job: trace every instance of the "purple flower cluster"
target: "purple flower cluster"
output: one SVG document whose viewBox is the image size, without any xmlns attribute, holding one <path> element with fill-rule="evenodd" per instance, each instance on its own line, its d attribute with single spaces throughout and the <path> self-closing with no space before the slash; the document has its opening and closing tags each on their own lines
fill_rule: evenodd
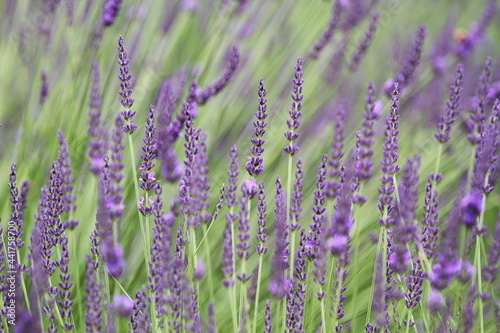
<svg viewBox="0 0 500 333">
<path fill-rule="evenodd" d="M 301 208 L 303 197 L 303 179 L 302 162 L 299 158 L 296 165 L 295 179 L 294 183 L 294 187 L 291 200 L 290 214 L 291 222 L 289 227 L 291 231 L 297 231 L 300 227 L 299 223 L 301 218 L 302 206 Z"/>
<path fill-rule="evenodd" d="M 463 72 L 463 65 L 459 64 L 457 67 L 455 79 L 454 83 L 450 87 L 450 96 L 446 103 L 445 113 L 440 117 L 440 121 L 438 124 L 438 130 L 435 134 L 436 139 L 441 143 L 445 143 L 449 141 L 450 137 L 449 135 L 456 117 L 458 114 L 458 110 L 460 95 L 462 90 Z"/>
<path fill-rule="evenodd" d="M 250 139 L 252 146 L 250 149 L 252 156 L 248 156 L 248 161 L 246 164 L 246 169 L 251 177 L 255 177 L 262 173 L 264 168 L 263 161 L 261 156 L 264 151 L 263 145 L 266 141 L 262 138 L 265 133 L 265 127 L 267 126 L 267 122 L 265 120 L 267 116 L 266 110 L 267 106 L 266 90 L 264 84 L 264 79 L 261 77 L 258 90 L 259 101 L 258 110 L 255 114 L 257 120 L 253 122 L 254 128 L 254 137 Z"/>
<path fill-rule="evenodd" d="M 125 133 L 132 134 L 137 129 L 137 125 L 134 124 L 133 119 L 136 112 L 131 109 L 135 100 L 131 96 L 133 91 L 132 88 L 132 77 L 129 73 L 129 65 L 130 61 L 124 44 L 124 38 L 120 35 L 118 39 L 118 61 L 120 74 L 118 76 L 120 83 L 121 90 L 119 91 L 120 101 L 122 105 L 125 109 L 121 113 L 124 119 L 128 123 L 123 126 L 123 130 Z"/>
<path fill-rule="evenodd" d="M 345 111 L 342 106 L 339 106 L 335 114 L 335 122 L 330 152 L 330 159 L 328 162 L 328 175 L 331 180 L 326 183 L 327 190 L 325 195 L 329 198 L 335 199 L 339 195 L 341 188 L 340 178 L 341 174 L 340 168 L 342 163 L 341 160 L 344 154 L 343 150 L 344 148 L 344 135 Z"/>
<path fill-rule="evenodd" d="M 268 237 L 266 233 L 268 228 L 266 227 L 267 221 L 266 219 L 267 215 L 266 211 L 267 209 L 267 205 L 265 200 L 264 183 L 260 181 L 259 185 L 258 198 L 258 211 L 257 218 L 258 216 L 257 225 L 258 223 L 256 239 L 259 243 L 256 248 L 256 252 L 260 255 L 264 255 L 267 251 L 267 246 L 265 246 L 266 240 L 267 242 Z"/>
<path fill-rule="evenodd" d="M 145 136 L 143 140 L 144 144 L 142 147 L 143 154 L 141 156 L 142 160 L 140 166 L 140 188 L 147 192 L 154 188 L 156 179 L 153 171 L 152 170 L 155 165 L 153 161 L 156 156 L 156 148 L 157 144 L 156 135 L 155 121 L 154 110 L 154 106 L 151 104 L 148 114 L 147 122 L 145 130 Z"/>
<path fill-rule="evenodd" d="M 302 66 L 303 60 L 299 57 L 296 64 L 295 69 L 294 79 L 292 80 L 293 84 L 293 94 L 290 96 L 292 97 L 291 110 L 289 111 L 290 119 L 286 121 L 289 131 L 284 133 L 285 137 L 289 142 L 289 145 L 284 147 L 284 152 L 292 156 L 296 154 L 299 149 L 295 142 L 299 138 L 299 133 L 296 132 L 300 124 L 299 120 L 302 115 L 301 108 L 302 110 L 302 101 L 303 97 L 302 92 L 302 85 L 304 81 L 302 78 L 303 74 L 302 70 Z"/>
<path fill-rule="evenodd" d="M 289 265 L 288 262 L 289 250 L 287 249 L 288 243 L 287 238 L 288 234 L 286 220 L 286 210 L 285 195 L 284 195 L 279 176 L 277 176 L 275 183 L 276 190 L 275 201 L 276 206 L 275 209 L 274 227 L 275 225 L 275 242 L 271 277 L 268 284 L 269 291 L 276 299 L 281 299 L 287 295 L 290 286 L 288 280 L 286 277 L 286 271 Z"/>
</svg>

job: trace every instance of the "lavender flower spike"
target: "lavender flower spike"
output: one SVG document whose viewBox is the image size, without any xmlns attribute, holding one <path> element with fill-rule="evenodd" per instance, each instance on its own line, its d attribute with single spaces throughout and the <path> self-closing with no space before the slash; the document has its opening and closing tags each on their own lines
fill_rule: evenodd
<svg viewBox="0 0 500 333">
<path fill-rule="evenodd" d="M 273 258 L 272 273 L 269 283 L 269 291 L 276 299 L 282 299 L 287 294 L 289 285 L 285 275 L 288 267 L 288 255 L 289 253 L 287 248 L 288 244 L 287 238 L 286 211 L 285 195 L 284 195 L 279 176 L 275 180 L 276 191 L 275 202 L 276 206 L 275 211 L 276 214 L 275 219 L 275 249 Z"/>
<path fill-rule="evenodd" d="M 381 212 L 384 213 L 385 218 L 380 218 L 379 222 L 382 225 L 392 224 L 392 218 L 390 214 L 394 207 L 393 200 L 393 194 L 395 190 L 393 177 L 400 169 L 396 163 L 399 157 L 398 152 L 399 147 L 398 142 L 398 138 L 399 132 L 398 128 L 399 114 L 399 95 L 398 84 L 395 82 L 392 97 L 392 103 L 390 113 L 386 119 L 385 140 L 383 146 L 383 157 L 381 161 L 381 167 L 383 174 L 381 178 L 382 185 L 379 190 L 379 203 L 378 207 Z"/>
<path fill-rule="evenodd" d="M 368 83 L 367 90 L 367 95 L 365 99 L 365 105 L 363 115 L 362 129 L 357 132 L 356 143 L 357 153 L 354 173 L 355 177 L 354 181 L 358 187 L 361 182 L 370 179 L 372 175 L 373 163 L 372 159 L 373 153 L 374 138 L 375 133 L 374 129 L 375 123 L 379 118 L 381 109 L 380 110 L 381 104 L 375 101 L 375 88 L 372 81 Z M 357 194 L 353 200 L 357 203 L 363 203 L 366 201 L 366 197 L 362 194 Z"/>
<path fill-rule="evenodd" d="M 339 23 L 342 10 L 342 1 L 336 0 L 333 5 L 331 12 L 331 16 L 327 24 L 327 26 L 313 46 L 311 51 L 309 52 L 309 56 L 313 59 L 317 59 L 320 53 L 330 41 L 336 28 L 337 28 Z"/>
<path fill-rule="evenodd" d="M 102 23 L 105 27 L 107 26 L 111 26 L 114 22 L 119 13 L 122 0 L 107 0 L 104 5 L 103 10 Z"/>
<path fill-rule="evenodd" d="M 203 105 L 212 97 L 216 95 L 226 87 L 233 76 L 238 66 L 240 60 L 239 49 L 237 45 L 235 45 L 230 49 L 228 64 L 223 75 L 214 83 L 210 85 L 199 93 L 197 94 L 196 99 L 196 103 L 199 105 Z"/>
<path fill-rule="evenodd" d="M 266 113 L 267 105 L 266 91 L 263 78 L 261 78 L 259 84 L 258 93 L 259 99 L 258 97 L 259 102 L 258 109 L 255 113 L 257 120 L 253 122 L 254 128 L 254 137 L 250 139 L 252 146 L 250 149 L 252 156 L 248 156 L 248 161 L 246 164 L 246 169 L 251 177 L 255 177 L 262 173 L 264 168 L 263 160 L 261 156 L 264 151 L 263 145 L 266 141 L 262 138 L 265 133 L 265 127 L 267 126 L 267 122 L 265 120 L 268 114 Z"/>
<path fill-rule="evenodd" d="M 299 57 L 296 64 L 294 77 L 292 81 L 294 86 L 293 87 L 293 94 L 290 96 L 292 97 L 291 110 L 289 111 L 290 119 L 286 121 L 289 131 L 285 132 L 284 134 L 289 143 L 290 144 L 284 147 L 284 152 L 292 156 L 297 153 L 299 149 L 295 142 L 299 137 L 299 133 L 296 132 L 300 124 L 299 120 L 302 115 L 301 111 L 303 95 L 302 94 L 302 85 L 304 81 L 302 78 L 303 74 L 302 69 L 302 65 L 303 61 L 301 57 Z"/>
<path fill-rule="evenodd" d="M 256 248 L 257 253 L 262 256 L 267 252 L 267 248 L 265 244 L 269 236 L 266 233 L 268 229 L 266 226 L 267 220 L 266 221 L 267 214 L 266 212 L 267 206 L 265 198 L 264 183 L 260 181 L 259 185 L 258 200 L 258 217 L 257 224 L 258 222 L 257 233 L 256 238 L 259 243 Z"/>
<path fill-rule="evenodd" d="M 272 327 L 271 308 L 270 306 L 271 300 L 267 300 L 266 303 L 265 309 L 264 324 L 264 328 L 263 333 L 271 333 L 273 332 Z"/>
<path fill-rule="evenodd" d="M 155 165 L 153 161 L 157 154 L 157 146 L 156 133 L 154 111 L 154 105 L 151 105 L 148 114 L 147 122 L 145 130 L 145 136 L 143 140 L 144 144 L 142 147 L 143 153 L 141 156 L 142 160 L 140 164 L 140 188 L 147 192 L 154 188 L 156 179 L 153 171 L 152 170 Z"/>
<path fill-rule="evenodd" d="M 100 293 L 99 286 L 95 279 L 96 277 L 96 273 L 93 267 L 96 263 L 89 257 L 91 256 L 87 254 L 85 264 L 86 268 L 85 281 L 85 309 L 86 307 L 85 316 L 85 325 L 86 331 L 90 332 L 95 331 L 102 331 L 101 316 L 101 307 L 100 300 L 101 298 Z"/>
<path fill-rule="evenodd" d="M 460 63 L 457 67 L 455 79 L 454 84 L 450 88 L 450 96 L 446 103 L 445 113 L 440 117 L 440 121 L 438 125 L 438 130 L 435 134 L 436 139 L 442 144 L 447 142 L 450 138 L 449 134 L 451 133 L 452 125 L 455 121 L 455 119 L 458 114 L 458 105 L 462 89 L 463 71 L 464 67 Z"/>
<path fill-rule="evenodd" d="M 134 101 L 131 97 L 132 91 L 132 83 L 131 79 L 132 77 L 129 73 L 129 61 L 128 56 L 125 48 L 124 41 L 123 37 L 120 35 L 118 39 L 118 60 L 120 75 L 117 75 L 121 82 L 120 85 L 121 89 L 119 92 L 120 97 L 120 101 L 122 105 L 125 109 L 121 113 L 123 117 L 128 123 L 122 127 L 125 133 L 132 134 L 137 129 L 137 125 L 134 124 L 133 119 L 136 112 L 130 109 L 133 105 Z"/>
<path fill-rule="evenodd" d="M 76 209 L 76 195 L 73 194 L 73 178 L 72 174 L 71 161 L 69 155 L 69 151 L 67 141 L 62 132 L 59 130 L 58 135 L 60 143 L 59 146 L 59 153 L 58 162 L 60 167 L 62 184 L 61 188 L 62 192 L 63 210 L 69 213 L 70 217 Z M 69 219 L 63 222 L 65 230 L 67 228 L 71 230 L 75 228 L 78 224 L 78 220 Z"/>
<path fill-rule="evenodd" d="M 359 44 L 358 44 L 349 64 L 350 71 L 356 71 L 371 42 L 376 31 L 377 26 L 380 13 L 376 11 L 372 13 L 372 17 L 367 32 L 366 30 L 364 36 Z"/>
<path fill-rule="evenodd" d="M 233 263 L 233 259 L 234 255 L 233 251 L 231 226 L 232 222 L 230 214 L 226 214 L 226 226 L 224 230 L 223 251 L 223 255 L 221 265 L 222 263 L 222 272 L 224 276 L 223 284 L 226 288 L 234 286 L 235 282 L 233 276 L 234 272 Z"/>
<path fill-rule="evenodd" d="M 41 85 L 39 101 L 40 105 L 43 105 L 49 92 L 49 89 L 47 81 L 47 75 L 45 71 L 42 71 L 41 76 Z"/>
<path fill-rule="evenodd" d="M 100 174 L 102 170 L 102 156 L 104 155 L 106 148 L 106 143 L 104 135 L 105 133 L 101 125 L 102 101 L 102 96 L 100 90 L 100 81 L 99 64 L 94 61 L 92 69 L 92 83 L 89 96 L 89 108 L 88 135 L 89 137 L 87 153 L 90 159 L 90 165 L 89 170 L 96 176 Z"/>
<path fill-rule="evenodd" d="M 474 145 L 478 144 L 480 142 L 483 131 L 484 131 L 486 119 L 486 112 L 487 96 L 491 83 L 492 64 L 492 60 L 489 56 L 488 58 L 486 58 L 484 67 L 480 77 L 476 93 L 473 100 L 474 104 L 468 123 L 469 127 L 474 130 L 468 136 L 469 141 Z"/>
<path fill-rule="evenodd" d="M 415 38 L 411 47 L 409 53 L 405 59 L 399 72 L 393 82 L 400 84 L 399 90 L 402 92 L 405 87 L 412 81 L 414 72 L 415 72 L 416 68 L 420 62 L 420 60 L 426 35 L 426 30 L 425 26 L 421 25 L 418 29 L 416 33 Z M 389 90 L 392 85 L 392 82 L 389 83 Z"/>
</svg>

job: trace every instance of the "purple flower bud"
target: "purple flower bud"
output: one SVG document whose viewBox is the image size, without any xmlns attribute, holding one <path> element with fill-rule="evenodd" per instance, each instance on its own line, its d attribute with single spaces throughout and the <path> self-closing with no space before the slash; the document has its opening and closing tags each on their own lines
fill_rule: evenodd
<svg viewBox="0 0 500 333">
<path fill-rule="evenodd" d="M 482 205 L 483 201 L 482 194 L 476 191 L 472 191 L 466 195 L 462 200 L 460 204 L 462 208 L 462 220 L 464 224 L 467 228 L 471 228 L 477 225 L 477 219 L 482 211 L 483 210 Z"/>
<path fill-rule="evenodd" d="M 273 332 L 272 327 L 271 308 L 270 306 L 271 300 L 267 300 L 266 302 L 264 320 L 264 328 L 263 333 L 271 333 Z"/>
<path fill-rule="evenodd" d="M 455 121 L 455 119 L 458 114 L 458 110 L 460 95 L 462 90 L 463 70 L 463 65 L 459 64 L 457 67 L 455 79 L 454 83 L 450 87 L 450 97 L 446 102 L 445 113 L 440 117 L 440 121 L 438 124 L 438 130 L 435 134 L 436 139 L 441 143 L 447 143 L 450 137 L 449 135 L 452 129 L 452 125 Z"/>
<path fill-rule="evenodd" d="M 275 184 L 276 188 L 275 205 L 276 205 L 274 223 L 275 221 L 275 246 L 271 276 L 268 286 L 270 292 L 276 299 L 282 299 L 287 293 L 290 287 L 289 282 L 286 278 L 286 271 L 289 265 L 288 260 L 288 256 L 289 252 L 287 248 L 288 244 L 287 238 L 288 236 L 286 221 L 286 210 L 285 195 L 283 192 L 279 176 L 277 176 Z"/>
<path fill-rule="evenodd" d="M 132 313 L 134 304 L 132 300 L 126 295 L 118 294 L 114 294 L 111 306 L 112 306 L 115 312 L 116 313 L 120 316 L 125 317 L 129 317 Z"/>
<path fill-rule="evenodd" d="M 429 292 L 427 301 L 429 310 L 433 312 L 440 312 L 441 309 L 444 304 L 444 298 L 439 291 L 435 289 L 431 289 L 430 294 Z"/>
<path fill-rule="evenodd" d="M 49 88 L 47 80 L 47 75 L 45 71 L 42 71 L 41 74 L 41 86 L 40 91 L 39 104 L 42 105 L 43 105 L 47 97 L 49 92 Z"/>
<path fill-rule="evenodd" d="M 410 274 L 406 279 L 406 284 L 408 291 L 405 295 L 405 304 L 408 309 L 415 308 L 418 304 L 421 298 L 421 295 L 423 291 L 422 287 L 424 279 L 424 274 L 422 270 L 420 261 L 418 257 L 413 260 L 413 267 L 411 270 Z"/>
</svg>

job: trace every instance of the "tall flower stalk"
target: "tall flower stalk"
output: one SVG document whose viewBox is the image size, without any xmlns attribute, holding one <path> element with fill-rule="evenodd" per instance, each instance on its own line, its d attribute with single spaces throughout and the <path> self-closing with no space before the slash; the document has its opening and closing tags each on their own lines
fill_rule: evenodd
<svg viewBox="0 0 500 333">
<path fill-rule="evenodd" d="M 292 80 L 293 88 L 291 108 L 289 111 L 290 118 L 286 122 L 288 127 L 288 131 L 284 133 L 285 137 L 290 143 L 284 147 L 284 151 L 288 156 L 287 190 L 286 200 L 287 198 L 286 211 L 286 220 L 288 226 L 293 226 L 290 231 L 290 238 L 291 242 L 290 251 L 291 255 L 290 262 L 290 275 L 293 275 L 294 267 L 295 243 L 295 235 L 297 222 L 295 220 L 296 215 L 291 216 L 290 211 L 291 207 L 292 189 L 293 161 L 293 157 L 299 150 L 299 148 L 295 142 L 299 136 L 297 130 L 300 125 L 300 122 L 303 96 L 302 92 L 304 80 L 302 79 L 303 75 L 303 60 L 300 56 L 296 62 L 294 77 Z"/>
</svg>

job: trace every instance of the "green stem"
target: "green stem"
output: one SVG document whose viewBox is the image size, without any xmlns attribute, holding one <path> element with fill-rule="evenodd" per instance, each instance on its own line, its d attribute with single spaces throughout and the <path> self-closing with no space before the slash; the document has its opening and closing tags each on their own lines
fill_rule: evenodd
<svg viewBox="0 0 500 333">
<path fill-rule="evenodd" d="M 231 291 L 232 292 L 228 293 L 230 304 L 232 316 L 233 328 L 233 332 L 236 333 L 238 332 L 237 316 L 236 305 L 236 298 L 235 287 L 234 285 L 228 288 L 231 288 Z"/>
<path fill-rule="evenodd" d="M 483 292 L 482 279 L 482 270 L 481 251 L 481 247 L 483 242 L 482 233 L 476 234 L 475 265 L 475 271 L 477 275 L 478 286 L 479 298 L 479 310 L 480 332 L 484 333 L 484 321 L 483 300 L 481 296 Z M 484 222 L 484 214 L 486 203 L 486 198 L 483 192 L 482 199 L 482 207 L 478 223 L 478 230 L 482 229 Z M 488 184 L 489 178 L 489 174 L 487 174 L 485 178 L 484 185 Z"/>
<path fill-rule="evenodd" d="M 259 301 L 260 291 L 261 279 L 262 271 L 263 259 L 263 255 L 262 253 L 259 257 L 257 276 L 257 281 L 256 292 L 254 309 L 253 326 L 253 333 L 256 333 L 257 327 L 257 318 L 259 306 Z"/>
<path fill-rule="evenodd" d="M 326 333 L 327 332 L 326 327 L 326 319 L 325 302 L 325 298 L 322 298 L 320 302 L 321 310 L 321 314 L 322 322 L 321 331 L 322 333 Z M 320 293 L 324 292 L 323 291 L 323 289 L 321 285 L 320 287 Z"/>
<path fill-rule="evenodd" d="M 211 300 L 215 303 L 214 288 L 212 278 L 212 266 L 211 268 L 212 261 L 211 263 L 210 245 L 208 240 L 208 238 L 206 243 L 205 241 L 205 251 L 207 255 L 207 278 L 209 286 Z M 203 223 L 203 228 L 204 234 L 203 239 L 207 233 L 208 235 L 208 228 L 206 224 L 207 223 Z M 200 246 L 198 246 L 195 251 L 195 256 L 199 247 Z"/>
<path fill-rule="evenodd" d="M 406 324 L 405 327 L 406 325 L 405 333 L 409 333 L 410 324 L 412 316 L 412 309 L 410 309 L 412 308 L 408 309 L 407 320 Z"/>
</svg>

